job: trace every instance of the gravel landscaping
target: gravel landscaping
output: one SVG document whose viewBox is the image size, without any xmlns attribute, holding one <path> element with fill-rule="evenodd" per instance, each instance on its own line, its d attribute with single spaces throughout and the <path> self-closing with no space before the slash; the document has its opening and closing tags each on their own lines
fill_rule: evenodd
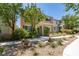
<svg viewBox="0 0 79 59">
<path fill-rule="evenodd" d="M 52 48 L 50 44 L 49 46 L 49 42 L 48 44 L 47 41 L 43 42 L 42 41 L 40 46 L 40 44 L 37 44 L 33 47 L 27 48 L 23 48 L 19 45 L 21 44 L 12 45 L 2 46 L 3 49 L 4 47 L 4 53 L 3 51 L 2 56 L 62 56 L 63 55 L 63 51 L 65 47 L 71 43 L 71 42 L 77 38 L 74 37 L 68 37 L 70 38 L 66 38 L 66 41 L 64 38 L 62 44 L 64 45 L 59 45 L 56 47 Z"/>
</svg>

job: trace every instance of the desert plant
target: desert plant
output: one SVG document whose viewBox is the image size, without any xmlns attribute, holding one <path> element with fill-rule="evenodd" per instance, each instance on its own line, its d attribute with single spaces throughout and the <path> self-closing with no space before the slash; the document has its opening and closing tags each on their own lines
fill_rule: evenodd
<svg viewBox="0 0 79 59">
<path fill-rule="evenodd" d="M 33 56 L 37 56 L 39 54 L 33 46 L 31 49 L 33 52 Z"/>
<path fill-rule="evenodd" d="M 39 53 L 35 51 L 34 50 L 33 56 L 37 56 Z"/>
<path fill-rule="evenodd" d="M 62 39 L 52 39 L 51 43 L 50 41 L 50 46 L 54 48 L 60 45 L 62 45 L 62 41 L 63 43 Z"/>
<path fill-rule="evenodd" d="M 24 49 L 32 47 L 32 43 L 28 40 L 22 40 L 21 45 L 22 48 Z"/>
<path fill-rule="evenodd" d="M 58 45 L 57 41 L 53 41 L 55 42 L 51 42 L 50 45 L 53 49 L 54 48 L 58 46 Z"/>
<path fill-rule="evenodd" d="M 0 55 L 3 53 L 4 49 L 5 48 L 0 48 Z"/>
<path fill-rule="evenodd" d="M 62 45 L 62 41 L 63 42 L 60 38 L 59 40 L 57 40 L 58 45 Z"/>
<path fill-rule="evenodd" d="M 52 42 L 52 40 L 49 36 L 48 42 Z"/>
<path fill-rule="evenodd" d="M 31 50 L 34 51 L 35 49 L 35 47 L 31 47 Z"/>
<path fill-rule="evenodd" d="M 46 45 L 50 45 L 50 42 L 47 42 Z"/>
<path fill-rule="evenodd" d="M 40 47 L 44 47 L 46 44 L 45 43 L 41 41 L 41 42 L 38 43 L 39 48 Z"/>
<path fill-rule="evenodd" d="M 67 39 L 68 38 L 63 38 L 61 39 L 66 41 Z"/>
</svg>

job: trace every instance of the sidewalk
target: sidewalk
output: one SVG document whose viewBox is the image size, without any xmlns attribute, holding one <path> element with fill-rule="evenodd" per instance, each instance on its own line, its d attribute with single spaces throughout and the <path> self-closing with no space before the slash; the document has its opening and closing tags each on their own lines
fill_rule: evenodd
<svg viewBox="0 0 79 59">
<path fill-rule="evenodd" d="M 79 56 L 79 35 L 74 35 L 78 38 L 70 44 L 65 48 L 63 52 L 63 56 Z"/>
</svg>

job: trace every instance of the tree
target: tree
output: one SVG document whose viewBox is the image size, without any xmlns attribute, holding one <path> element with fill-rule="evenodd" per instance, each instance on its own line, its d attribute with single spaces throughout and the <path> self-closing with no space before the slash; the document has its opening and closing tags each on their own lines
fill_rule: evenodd
<svg viewBox="0 0 79 59">
<path fill-rule="evenodd" d="M 27 22 L 31 24 L 32 26 L 32 31 L 35 30 L 35 26 L 39 21 L 44 20 L 46 19 L 46 15 L 45 14 L 41 12 L 40 8 L 37 8 L 37 6 L 32 4 L 30 7 L 28 6 L 24 14 L 25 18 L 25 22 Z"/>
<path fill-rule="evenodd" d="M 63 16 L 62 19 L 63 23 L 64 21 L 65 29 L 70 29 L 73 30 L 76 26 L 77 28 L 77 23 L 78 25 L 77 21 L 79 20 L 79 17 L 74 15 L 65 15 L 67 16 Z"/>
<path fill-rule="evenodd" d="M 15 24 L 17 20 L 18 14 L 21 12 L 19 12 L 22 7 L 22 4 L 12 3 L 14 4 L 10 3 L 12 4 L 8 3 L 10 4 L 6 3 L 7 4 L 3 3 L 4 4 L 0 4 L 0 17 L 2 20 L 4 24 L 5 22 L 5 25 L 9 26 L 11 29 L 13 33 L 15 30 L 15 25 L 17 24 Z"/>
<path fill-rule="evenodd" d="M 79 17 L 79 4 L 77 3 L 67 3 L 66 5 L 65 3 L 65 8 L 66 12 L 70 10 L 72 10 L 77 17 Z M 75 22 L 75 28 L 78 29 L 79 27 L 79 18 L 78 20 L 73 22 Z"/>
<path fill-rule="evenodd" d="M 68 3 L 64 4 L 65 6 L 65 11 L 73 10 L 73 11 L 77 16 L 79 13 L 79 4 L 77 3 Z"/>
</svg>

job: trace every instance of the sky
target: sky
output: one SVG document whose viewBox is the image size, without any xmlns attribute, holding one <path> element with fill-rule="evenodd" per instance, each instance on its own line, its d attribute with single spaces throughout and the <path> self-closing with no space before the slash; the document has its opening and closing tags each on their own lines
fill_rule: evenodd
<svg viewBox="0 0 79 59">
<path fill-rule="evenodd" d="M 67 11 L 66 13 L 65 8 L 64 4 L 60 3 L 37 3 L 37 5 L 36 3 L 37 7 L 41 9 L 43 13 L 44 13 L 49 16 L 53 17 L 55 19 L 59 20 L 63 17 L 61 16 L 65 16 L 67 14 L 71 14 L 72 16 L 73 12 L 71 9 L 68 13 Z M 20 20 L 18 18 L 17 25 L 20 26 Z M 25 5 L 25 4 L 24 3 L 24 5 Z"/>
</svg>

